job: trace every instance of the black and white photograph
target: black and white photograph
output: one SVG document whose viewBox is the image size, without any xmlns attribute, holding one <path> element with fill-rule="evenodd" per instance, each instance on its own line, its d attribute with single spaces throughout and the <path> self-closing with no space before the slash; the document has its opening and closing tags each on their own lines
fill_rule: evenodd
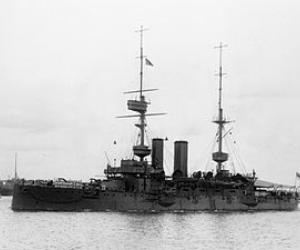
<svg viewBox="0 0 300 250">
<path fill-rule="evenodd" d="M 212 250 L 300 250 L 300 2 L 295 0 L 38 0 L 0 0 L 0 250 Z"/>
</svg>

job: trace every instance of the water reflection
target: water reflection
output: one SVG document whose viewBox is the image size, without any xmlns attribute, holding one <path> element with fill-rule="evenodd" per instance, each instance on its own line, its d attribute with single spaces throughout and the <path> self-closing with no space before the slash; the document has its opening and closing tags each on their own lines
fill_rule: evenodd
<svg viewBox="0 0 300 250">
<path fill-rule="evenodd" d="M 137 213 L 89 212 L 85 213 L 23 212 L 14 213 L 9 208 L 11 200 L 1 199 L 0 204 L 0 246 L 0 250 L 23 249 L 97 249 L 163 249 L 237 249 L 241 250 L 246 249 L 273 249 L 298 249 L 300 242 L 300 211 L 290 212 L 238 213 L 211 213 L 207 212 L 185 213 Z"/>
</svg>

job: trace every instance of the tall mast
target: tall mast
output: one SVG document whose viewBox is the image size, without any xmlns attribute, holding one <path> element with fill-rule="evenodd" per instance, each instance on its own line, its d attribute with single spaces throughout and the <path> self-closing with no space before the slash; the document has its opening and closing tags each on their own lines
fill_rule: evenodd
<svg viewBox="0 0 300 250">
<path fill-rule="evenodd" d="M 143 63 L 144 59 L 143 50 L 143 32 L 147 30 L 148 29 L 144 29 L 142 25 L 140 28 L 140 30 L 136 31 L 140 33 L 140 100 L 141 102 L 145 102 L 145 98 L 143 95 Z M 145 136 L 145 112 L 141 112 L 140 115 L 140 137 L 141 135 L 140 141 L 140 145 L 143 146 L 144 146 Z"/>
<path fill-rule="evenodd" d="M 14 171 L 14 179 L 16 180 L 18 178 L 17 173 L 17 155 L 18 157 L 17 152 L 15 152 L 15 159 L 14 164 L 15 164 L 14 168 L 15 166 Z"/>
<path fill-rule="evenodd" d="M 220 45 L 216 47 L 219 48 L 219 74 L 218 72 L 219 80 L 219 92 L 218 111 L 218 118 L 219 122 L 218 131 L 218 151 L 221 152 L 222 152 L 223 136 L 222 137 L 223 129 L 223 123 L 222 125 L 223 117 L 222 98 L 222 85 L 223 73 L 224 75 L 222 68 L 222 51 L 225 46 L 226 48 L 226 45 L 223 45 L 221 42 Z"/>
<path fill-rule="evenodd" d="M 144 58 L 143 49 L 143 32 L 147 30 L 147 29 L 142 28 L 144 27 L 142 25 L 139 30 L 135 31 L 140 33 L 140 57 L 139 55 L 140 63 L 140 79 L 139 100 L 128 100 L 127 105 L 128 105 L 128 109 L 139 113 L 139 123 L 135 124 L 140 130 L 140 143 L 137 145 L 133 147 L 134 154 L 140 158 L 140 161 L 143 161 L 146 156 L 150 154 L 151 151 L 145 143 L 145 126 L 146 128 L 145 118 L 147 110 L 148 103 L 145 100 L 145 98 L 143 94 L 143 66 L 144 68 L 143 62 Z"/>
<path fill-rule="evenodd" d="M 142 94 L 143 88 L 143 57 L 144 59 L 143 50 L 143 32 L 147 29 L 143 29 L 143 26 L 142 26 L 139 28 L 141 29 L 136 31 L 140 33 L 140 58 L 139 56 L 140 60 L 140 100 L 144 99 L 143 98 L 143 92 Z"/>
<path fill-rule="evenodd" d="M 137 145 L 133 146 L 133 150 L 134 154 L 140 158 L 140 161 L 144 161 L 144 158 L 149 155 L 151 151 L 145 143 L 145 129 L 146 125 L 145 118 L 147 116 L 152 116 L 163 115 L 166 113 L 151 113 L 146 114 L 147 112 L 148 102 L 146 102 L 143 92 L 150 91 L 154 91 L 158 89 L 143 89 L 143 69 L 144 65 L 143 62 L 145 57 L 143 51 L 143 32 L 147 30 L 141 26 L 139 30 L 135 31 L 140 33 L 140 54 L 138 58 L 140 59 L 140 70 L 139 74 L 140 78 L 139 80 L 140 86 L 139 90 L 130 91 L 124 92 L 126 94 L 139 93 L 139 100 L 128 100 L 127 105 L 129 110 L 134 111 L 138 113 L 137 115 L 132 115 L 118 116 L 118 118 L 122 118 L 139 117 L 139 123 L 134 125 L 139 128 L 140 132 L 140 139 Z"/>
<path fill-rule="evenodd" d="M 223 73 L 222 64 L 222 56 L 223 48 L 228 46 L 221 43 L 217 46 L 214 48 L 219 49 L 219 70 L 218 74 L 219 80 L 219 86 L 218 111 L 218 118 L 214 122 L 218 124 L 218 151 L 213 153 L 213 160 L 217 162 L 217 173 L 221 171 L 222 169 L 222 163 L 228 160 L 228 154 L 223 152 L 222 150 L 223 144 L 223 133 L 224 125 L 226 122 L 225 118 L 223 117 L 222 98 L 222 81 L 223 75 L 226 73 Z"/>
</svg>

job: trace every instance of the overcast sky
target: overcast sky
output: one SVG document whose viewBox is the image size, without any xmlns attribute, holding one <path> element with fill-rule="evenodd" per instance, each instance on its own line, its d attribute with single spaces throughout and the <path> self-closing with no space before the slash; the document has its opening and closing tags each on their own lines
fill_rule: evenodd
<svg viewBox="0 0 300 250">
<path fill-rule="evenodd" d="M 227 128 L 233 127 L 232 137 L 248 171 L 255 169 L 261 179 L 277 182 L 293 184 L 296 171 L 300 172 L 299 156 L 300 152 L 300 84 L 299 80 L 300 38 L 300 1 L 240 1 L 190 1 L 94 0 L 12 0 L 0 1 L 0 178 L 13 174 L 14 152 L 18 152 L 18 171 L 20 176 L 26 178 L 47 178 L 62 177 L 76 179 L 87 179 L 102 174 L 107 162 L 104 151 L 112 161 L 132 156 L 131 149 L 136 137 L 135 119 L 115 119 L 117 115 L 131 114 L 126 109 L 126 100 L 136 96 L 123 96 L 123 91 L 136 89 L 138 85 L 138 68 L 139 38 L 135 31 L 141 24 L 150 29 L 145 34 L 145 53 L 155 66 L 145 68 L 145 88 L 160 88 L 147 96 L 151 103 L 150 112 L 167 112 L 167 116 L 148 118 L 148 137 L 168 137 L 165 156 L 167 173 L 171 175 L 173 167 L 173 140 L 189 140 L 189 172 L 214 168 L 208 161 L 216 128 L 211 122 L 217 111 L 217 95 L 218 81 L 215 75 L 218 65 L 218 53 L 212 48 L 221 41 L 229 45 L 224 52 L 224 69 L 227 73 L 224 79 L 224 109 L 229 118 L 236 121 Z M 235 165 L 237 171 L 243 171 L 241 167 Z"/>
</svg>

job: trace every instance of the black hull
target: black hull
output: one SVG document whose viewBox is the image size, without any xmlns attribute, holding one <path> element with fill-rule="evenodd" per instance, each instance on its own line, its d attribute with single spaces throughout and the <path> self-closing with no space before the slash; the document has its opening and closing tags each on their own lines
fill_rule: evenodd
<svg viewBox="0 0 300 250">
<path fill-rule="evenodd" d="M 1 189 L 0 191 L 0 195 L 3 196 L 12 196 L 13 194 L 13 190 L 11 189 Z"/>
<path fill-rule="evenodd" d="M 156 195 L 143 193 L 108 191 L 101 191 L 97 194 L 86 195 L 81 189 L 59 188 L 53 188 L 33 186 L 29 186 L 15 185 L 12 203 L 12 210 L 17 211 L 144 211 L 148 212 L 155 211 L 213 211 L 217 210 L 224 211 L 247 211 L 252 210 L 256 211 L 271 210 L 295 210 L 298 206 L 298 201 L 294 198 L 286 200 L 274 198 L 261 201 L 255 201 L 241 199 L 237 196 L 233 196 L 229 198 L 216 195 L 201 195 L 192 197 L 179 195 L 172 197 L 164 197 Z"/>
</svg>

